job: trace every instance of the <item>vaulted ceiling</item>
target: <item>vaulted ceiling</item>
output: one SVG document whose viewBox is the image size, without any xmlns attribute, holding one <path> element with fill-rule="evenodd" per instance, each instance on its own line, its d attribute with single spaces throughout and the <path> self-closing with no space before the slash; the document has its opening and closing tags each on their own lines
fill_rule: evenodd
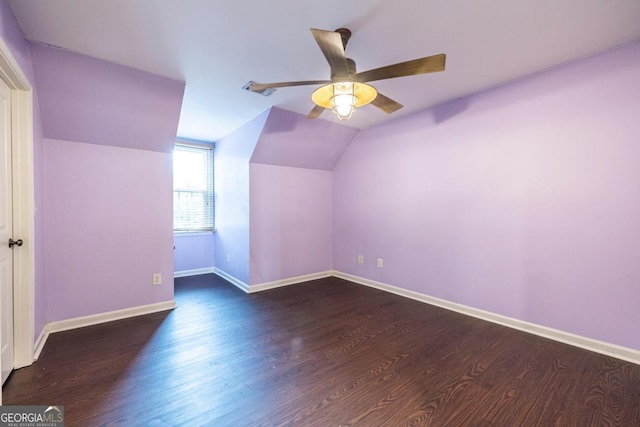
<svg viewBox="0 0 640 427">
<path fill-rule="evenodd" d="M 345 26 L 353 32 L 346 55 L 356 60 L 359 71 L 440 53 L 447 53 L 446 72 L 374 82 L 374 86 L 386 95 L 403 104 L 404 108 L 389 116 L 370 105 L 358 110 L 346 125 L 362 129 L 450 100 L 483 90 L 640 39 L 640 3 L 636 0 L 493 0 L 481 2 L 476 0 L 433 1 L 415 0 L 329 0 L 310 2 L 295 0 L 256 1 L 242 0 L 145 0 L 123 1 L 79 0 L 10 0 L 11 5 L 27 39 L 59 47 L 186 82 L 178 135 L 185 138 L 214 141 L 228 134 L 272 105 L 305 115 L 314 106 L 309 98 L 314 86 L 282 88 L 268 97 L 242 90 L 242 86 L 250 80 L 261 82 L 328 79 L 330 70 L 309 29 L 316 28 L 331 30 Z M 320 120 L 338 121 L 334 115 L 325 112 Z"/>
</svg>

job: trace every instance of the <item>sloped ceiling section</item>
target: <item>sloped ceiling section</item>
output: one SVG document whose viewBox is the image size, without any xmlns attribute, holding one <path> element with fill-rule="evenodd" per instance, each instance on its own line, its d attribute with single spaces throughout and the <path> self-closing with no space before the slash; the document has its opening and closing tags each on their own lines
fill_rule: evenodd
<svg viewBox="0 0 640 427">
<path fill-rule="evenodd" d="M 164 152 L 171 152 L 175 143 L 185 85 L 181 82 L 79 54 L 31 42 L 30 46 L 42 117 L 44 137 L 53 139 Z"/>
<path fill-rule="evenodd" d="M 250 163 L 256 163 L 321 170 L 332 170 L 357 133 L 357 129 L 321 120 L 308 120 L 305 116 L 278 108 L 272 107 L 267 118 L 266 122 L 251 159 Z"/>
<path fill-rule="evenodd" d="M 373 85 L 384 94 L 403 104 L 403 108 L 390 116 L 371 106 L 356 112 L 349 122 L 350 126 L 363 129 L 569 62 L 640 39 L 640 2 L 636 0 L 504 0 L 482 1 L 367 0 L 353 1 L 335 0 L 311 1 L 289 0 L 259 1 L 161 0 L 107 1 L 55 0 L 9 0 L 26 39 L 62 47 L 86 55 L 187 82 L 179 129 L 180 137 L 197 140 L 218 141 L 271 106 L 306 115 L 313 105 L 309 97 L 314 86 L 282 88 L 268 98 L 240 89 L 249 81 L 270 82 L 325 79 L 329 77 L 329 66 L 310 33 L 309 28 L 332 30 L 345 26 L 354 33 L 347 47 L 347 55 L 356 61 L 360 71 L 439 53 L 447 53 L 446 72 L 378 81 Z M 335 115 L 324 113 L 319 120 L 337 122 Z"/>
</svg>

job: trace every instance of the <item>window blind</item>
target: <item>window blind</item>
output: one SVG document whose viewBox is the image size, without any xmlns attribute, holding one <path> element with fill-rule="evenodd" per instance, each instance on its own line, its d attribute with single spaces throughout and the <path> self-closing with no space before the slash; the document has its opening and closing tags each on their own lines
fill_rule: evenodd
<svg viewBox="0 0 640 427">
<path fill-rule="evenodd" d="M 213 231 L 214 227 L 213 164 L 213 151 L 211 147 L 180 144 L 176 144 L 173 155 L 174 197 L 174 231 L 181 232 Z"/>
</svg>

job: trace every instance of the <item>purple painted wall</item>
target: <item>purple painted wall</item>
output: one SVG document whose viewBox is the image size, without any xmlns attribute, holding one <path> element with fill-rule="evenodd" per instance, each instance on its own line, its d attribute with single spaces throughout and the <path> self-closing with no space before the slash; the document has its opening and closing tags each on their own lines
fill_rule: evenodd
<svg viewBox="0 0 640 427">
<path fill-rule="evenodd" d="M 32 86 L 34 111 L 33 122 L 34 195 L 36 212 L 34 217 L 35 251 L 35 275 L 34 306 L 35 316 L 34 320 L 35 340 L 43 329 L 46 323 L 45 313 L 46 305 L 46 299 L 44 275 L 43 228 L 44 205 L 43 200 L 43 135 L 37 89 L 34 76 L 30 49 L 10 7 L 6 0 L 0 0 L 0 35 L 19 64 Z"/>
<path fill-rule="evenodd" d="M 332 270 L 332 173 L 328 171 L 257 164 L 250 164 L 250 218 L 250 250 L 251 254 L 250 271 L 250 284 L 258 284 Z"/>
<path fill-rule="evenodd" d="M 251 163 L 259 163 L 331 171 L 359 130 L 352 128 L 323 120 L 309 120 L 303 115 L 272 107 L 257 145 L 251 159 Z"/>
<path fill-rule="evenodd" d="M 215 255 L 215 241 L 213 233 L 198 233 L 194 234 L 174 235 L 174 272 L 183 272 L 191 270 L 210 269 L 214 267 Z"/>
<path fill-rule="evenodd" d="M 249 162 L 270 110 L 267 110 L 231 134 L 216 143 L 214 152 L 215 218 L 216 223 L 215 242 L 215 267 L 227 274 L 249 285 L 249 253 L 250 213 Z"/>
<path fill-rule="evenodd" d="M 13 55 L 29 79 L 33 77 L 32 66 L 31 53 L 28 46 L 28 42 L 26 41 L 13 12 L 7 0 L 0 0 L 0 35 L 6 44 L 10 49 Z"/>
<path fill-rule="evenodd" d="M 43 121 L 44 141 L 44 257 L 46 304 L 46 322 L 49 322 L 171 300 L 173 296 L 172 161 L 171 153 L 175 140 L 184 84 L 111 63 L 30 43 Z M 163 284 L 154 288 L 150 282 L 154 273 L 163 274 Z"/>
<path fill-rule="evenodd" d="M 47 139 L 45 143 L 45 201 L 47 208 L 45 223 L 45 266 L 48 299 L 47 318 L 49 322 L 171 300 L 173 296 L 173 255 L 171 154 L 165 153 Z M 159 286 L 152 286 L 153 273 L 162 273 L 163 283 Z"/>
<path fill-rule="evenodd" d="M 251 158 L 250 173 L 250 284 L 254 285 L 332 270 L 332 175 L 331 171 L 357 133 L 356 129 L 321 120 L 309 120 L 302 115 L 272 107 Z"/>
<path fill-rule="evenodd" d="M 173 151 L 184 90 L 184 83 L 71 52 L 30 43 L 43 116 L 43 130 L 47 138 L 166 152 Z"/>
<path fill-rule="evenodd" d="M 334 269 L 436 297 L 626 347 L 640 349 L 640 309 L 640 263 L 636 262 L 640 247 L 640 120 L 640 42 L 565 66 L 365 131 L 357 136 L 334 170 Z M 375 268 L 374 258 L 384 258 L 384 269 Z M 365 265 L 356 264 L 357 253 L 365 255 Z"/>
<path fill-rule="evenodd" d="M 307 120 L 304 116 L 276 108 L 272 108 L 216 144 L 215 154 L 216 216 L 216 230 L 215 267 L 249 285 L 264 283 L 331 270 L 332 262 L 332 175 L 330 171 L 355 135 L 357 130 L 324 121 Z"/>
</svg>

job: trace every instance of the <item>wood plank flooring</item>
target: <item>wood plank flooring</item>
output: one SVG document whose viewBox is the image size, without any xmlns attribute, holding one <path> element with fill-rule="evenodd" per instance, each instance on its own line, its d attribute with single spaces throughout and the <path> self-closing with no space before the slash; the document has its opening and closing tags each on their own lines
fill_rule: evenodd
<svg viewBox="0 0 640 427">
<path fill-rule="evenodd" d="M 207 275 L 176 279 L 177 310 L 159 313 L 51 335 L 39 360 L 33 365 L 14 372 L 2 391 L 7 405 L 64 405 L 66 426 L 511 426 L 640 426 L 640 366 L 607 357 L 337 279 L 329 278 L 250 295 L 244 293 L 216 276 Z"/>
</svg>

